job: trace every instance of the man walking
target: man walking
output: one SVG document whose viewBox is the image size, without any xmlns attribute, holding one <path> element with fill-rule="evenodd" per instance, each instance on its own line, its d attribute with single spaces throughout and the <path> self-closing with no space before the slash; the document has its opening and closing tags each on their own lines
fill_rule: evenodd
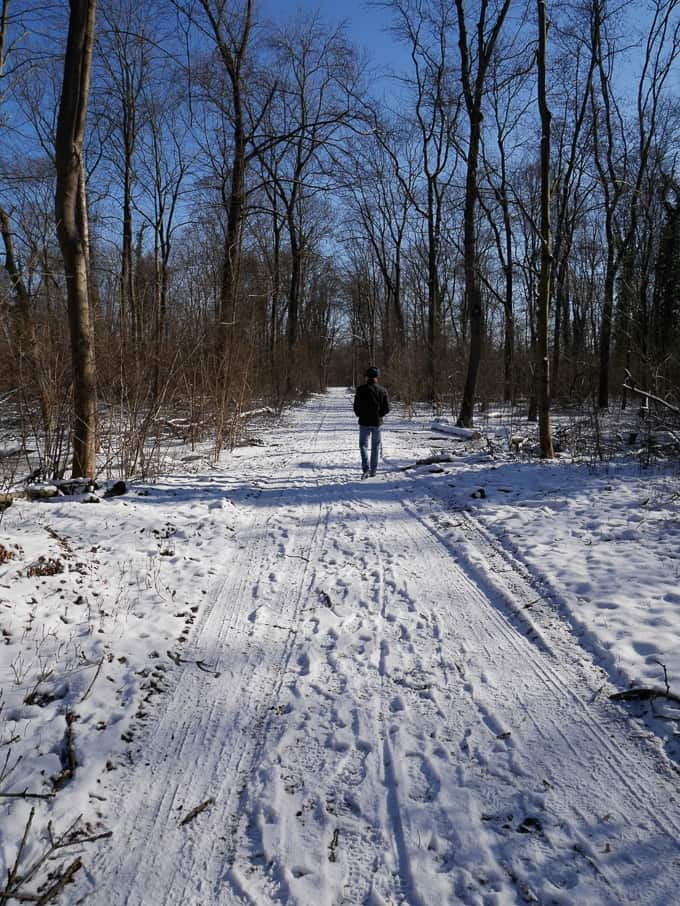
<svg viewBox="0 0 680 906">
<path fill-rule="evenodd" d="M 365 373 L 366 382 L 357 388 L 355 395 L 353 409 L 359 420 L 360 438 L 359 442 L 360 448 L 362 471 L 362 479 L 376 474 L 381 443 L 381 427 L 383 418 L 390 410 L 389 398 L 386 390 L 377 383 L 380 375 L 379 369 L 372 365 Z M 369 438 L 371 443 L 370 458 L 369 463 Z"/>
</svg>

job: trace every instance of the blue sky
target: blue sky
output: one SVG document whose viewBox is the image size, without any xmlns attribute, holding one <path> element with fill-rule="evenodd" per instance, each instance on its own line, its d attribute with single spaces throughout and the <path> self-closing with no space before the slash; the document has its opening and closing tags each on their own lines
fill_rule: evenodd
<svg viewBox="0 0 680 906">
<path fill-rule="evenodd" d="M 375 63 L 381 66 L 398 66 L 399 59 L 403 58 L 404 50 L 387 32 L 390 21 L 389 11 L 369 6 L 364 0 L 261 0 L 261 10 L 278 18 L 282 16 L 293 16 L 298 9 L 304 12 L 318 10 L 328 22 L 346 21 L 350 38 L 359 48 L 366 49 Z"/>
</svg>

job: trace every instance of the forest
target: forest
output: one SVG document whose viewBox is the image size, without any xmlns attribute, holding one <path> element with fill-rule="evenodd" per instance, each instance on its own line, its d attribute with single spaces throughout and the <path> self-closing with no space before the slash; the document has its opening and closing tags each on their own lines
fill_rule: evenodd
<svg viewBox="0 0 680 906">
<path fill-rule="evenodd" d="M 0 394 L 4 418 L 40 452 L 36 477 L 91 476 L 114 458 L 125 476 L 148 474 L 156 438 L 171 430 L 193 443 L 210 437 L 216 455 L 233 444 L 249 411 L 270 405 L 274 410 L 327 386 L 357 383 L 368 363 L 378 363 L 392 395 L 407 407 L 423 401 L 468 428 L 491 401 L 519 408 L 523 418 L 539 422 L 541 457 L 552 457 L 550 409 L 576 407 L 596 413 L 650 399 L 677 415 L 680 374 L 680 112 L 677 99 L 680 3 L 674 0 L 640 3 L 605 0 L 378 0 L 386 30 L 402 51 L 389 70 L 350 40 L 346 23 L 314 13 L 270 14 L 253 0 L 71 0 L 70 5 L 3 0 L 0 6 L 0 222 L 5 262 L 0 277 Z"/>
</svg>

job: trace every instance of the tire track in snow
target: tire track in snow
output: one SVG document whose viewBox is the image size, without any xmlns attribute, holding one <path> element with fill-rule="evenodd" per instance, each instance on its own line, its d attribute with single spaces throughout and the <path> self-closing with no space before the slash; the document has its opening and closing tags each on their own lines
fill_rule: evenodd
<svg viewBox="0 0 680 906">
<path fill-rule="evenodd" d="M 558 661 L 549 651 L 584 653 L 574 644 L 540 646 L 526 638 L 499 595 L 422 511 L 433 509 L 416 482 L 400 474 L 358 483 L 354 425 L 345 394 L 331 394 L 298 413 L 290 458 L 277 460 L 253 509 L 248 538 L 196 640 L 196 652 L 219 655 L 224 681 L 218 684 L 187 668 L 151 742 L 143 803 L 124 805 L 132 854 L 102 860 L 110 874 L 92 903 L 144 903 L 141 892 L 153 890 L 155 904 L 335 904 L 457 903 L 493 906 L 512 902 L 602 904 L 671 902 L 679 880 L 675 789 L 647 753 L 629 742 L 600 705 L 583 702 L 592 689 L 587 668 Z M 177 816 L 211 794 L 216 803 L 185 830 L 176 829 Z M 663 861 L 665 872 L 641 882 L 635 874 L 650 859 Z"/>
<path fill-rule="evenodd" d="M 556 671 L 551 683 L 542 674 L 553 669 L 548 646 L 537 650 L 498 609 L 497 592 L 489 599 L 469 577 L 468 564 L 456 562 L 453 551 L 420 518 L 396 481 L 367 501 L 362 488 L 333 503 L 334 517 L 343 534 L 332 538 L 332 556 L 320 557 L 335 581 L 344 608 L 354 608 L 339 628 L 354 638 L 337 657 L 337 623 L 331 677 L 342 671 L 341 696 L 353 702 L 352 736 L 345 762 L 363 765 L 351 789 L 336 760 L 323 778 L 312 757 L 303 768 L 320 793 L 299 797 L 307 828 L 285 827 L 321 863 L 338 830 L 334 858 L 345 865 L 340 880 L 306 865 L 289 887 L 291 902 L 305 903 L 305 876 L 321 902 L 407 901 L 479 903 L 499 897 L 546 902 L 625 903 L 626 891 L 607 876 L 607 867 L 587 836 L 592 831 L 605 847 L 618 845 L 634 865 L 636 846 L 645 847 L 648 829 L 616 827 L 607 835 L 594 826 L 608 821 L 606 796 L 597 795 L 597 777 L 607 779 L 607 766 L 584 779 L 578 765 L 584 753 L 569 738 L 590 721 L 569 712 L 584 706 L 564 691 L 584 676 L 571 670 Z M 602 734 L 595 733 L 591 764 L 610 759 Z M 286 852 L 301 848 L 270 838 L 268 852 L 286 862 Z M 306 676 L 298 678 L 296 689 L 305 705 L 314 698 Z M 645 798 L 640 787 L 631 791 L 622 813 L 635 817 L 635 800 Z M 418 647 L 433 654 L 431 664 L 418 657 Z M 302 738 L 286 755 L 292 759 L 305 743 Z M 338 707 L 332 720 L 343 722 L 343 708 Z M 264 784 L 256 794 L 266 801 L 269 794 Z M 341 885 L 342 895 L 334 899 L 331 891 Z M 332 797 L 323 797 L 334 786 L 341 787 Z M 383 741 L 378 750 L 365 739 Z M 545 750 L 537 766 L 535 753 Z M 362 742 L 364 759 L 356 757 Z M 311 635 L 300 642 L 314 644 Z"/>
<path fill-rule="evenodd" d="M 474 681 L 466 683 L 465 689 L 480 714 L 477 725 L 487 727 L 487 746 L 492 737 L 509 739 L 509 719 L 498 715 L 522 714 L 534 726 L 533 743 L 536 752 L 542 752 L 553 736 L 561 740 L 561 746 L 552 746 L 554 758 L 562 758 L 564 771 L 569 772 L 569 763 L 564 764 L 564 752 L 576 767 L 589 760 L 596 777 L 614 773 L 620 790 L 625 792 L 627 814 L 634 819 L 642 810 L 649 827 L 655 827 L 670 858 L 678 830 L 677 819 L 666 810 L 663 795 L 654 797 L 653 805 L 649 805 L 649 788 L 634 778 L 640 770 L 640 753 L 634 746 L 627 746 L 628 752 L 612 744 L 601 726 L 608 716 L 600 708 L 596 719 L 591 708 L 573 690 L 583 680 L 580 673 L 561 662 L 558 670 L 554 659 L 526 640 L 465 574 L 467 564 L 461 564 L 464 571 L 450 570 L 454 585 L 452 597 L 466 608 L 457 615 L 465 617 L 465 642 L 476 656 Z M 626 902 L 628 894 L 606 878 L 604 870 L 595 868 L 597 860 L 588 854 L 589 844 L 574 831 L 574 851 L 583 853 L 580 870 L 595 872 L 604 885 L 609 902 Z M 522 766 L 522 776 L 530 777 L 538 765 L 515 752 L 513 763 L 509 765 L 510 777 Z M 488 684 L 480 660 L 492 670 L 494 666 L 502 679 L 493 690 L 485 689 Z M 642 827 L 638 842 L 629 847 L 629 858 L 635 863 L 635 852 L 645 853 L 646 828 Z M 410 501 L 404 505 L 413 518 L 413 524 L 421 523 L 441 542 L 441 537 L 423 520 Z M 583 785 L 597 801 L 597 783 L 581 771 Z M 599 796 L 602 815 L 606 815 L 610 805 L 606 796 Z M 427 556 L 427 545 L 422 544 L 413 556 Z M 549 765 L 538 762 L 548 776 L 555 777 Z M 498 642 L 511 651 L 511 657 L 498 650 Z M 520 894 L 531 899 L 531 889 L 521 887 Z M 541 702 L 540 688 L 548 698 L 552 705 Z M 502 666 L 493 663 L 500 654 L 504 657 Z M 562 820 L 568 817 L 568 810 L 563 807 Z M 679 865 L 671 859 L 677 877 Z M 646 768 L 654 774 L 653 763 Z M 489 633 L 489 624 L 493 625 L 494 633 Z M 538 826 L 529 824 L 530 832 Z M 474 662 L 469 658 L 468 671 Z M 441 548 L 451 550 L 447 543 Z M 471 747 L 467 737 L 465 747 Z M 539 703 L 532 697 L 538 694 Z"/>
<path fill-rule="evenodd" d="M 296 635 L 300 595 L 310 563 L 300 548 L 300 534 L 282 541 L 293 548 L 287 568 L 290 582 L 281 595 L 271 623 L 259 625 L 251 606 L 259 578 L 276 570 L 282 550 L 272 551 L 270 537 L 271 519 L 279 513 L 289 487 L 283 477 L 266 507 L 255 506 L 244 532 L 245 539 L 232 564 L 228 563 L 218 596 L 194 632 L 192 655 L 216 666 L 221 678 L 212 680 L 192 666 L 185 667 L 144 754 L 146 771 L 135 765 L 118 780 L 142 789 L 138 802 L 129 802 L 121 795 L 117 804 L 131 845 L 103 854 L 93 868 L 96 888 L 89 901 L 105 904 L 147 904 L 150 889 L 155 904 L 198 904 L 241 901 L 244 891 L 223 889 L 224 872 L 232 857 L 233 839 L 239 825 L 239 806 L 280 693 L 280 685 Z M 212 798 L 212 808 L 193 824 L 179 829 L 179 819 L 197 804 Z M 321 418 L 311 439 L 318 437 L 324 424 Z M 220 785 L 224 775 L 229 785 Z"/>
</svg>

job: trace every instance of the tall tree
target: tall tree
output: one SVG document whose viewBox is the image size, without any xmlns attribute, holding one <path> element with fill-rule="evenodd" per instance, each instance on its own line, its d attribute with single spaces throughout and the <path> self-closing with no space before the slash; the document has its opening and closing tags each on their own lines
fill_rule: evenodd
<svg viewBox="0 0 680 906">
<path fill-rule="evenodd" d="M 260 159 L 280 203 L 289 241 L 290 271 L 286 338 L 290 354 L 294 353 L 299 339 L 303 283 L 303 269 L 310 229 L 306 209 L 308 202 L 318 194 L 328 192 L 330 168 L 329 146 L 338 141 L 338 134 L 349 117 L 348 99 L 354 91 L 352 84 L 355 80 L 353 54 L 342 29 L 329 30 L 315 14 L 275 33 L 272 39 L 277 82 L 268 118 L 270 141 L 261 143 Z"/>
<path fill-rule="evenodd" d="M 108 152 L 121 183 L 122 195 L 122 236 L 120 282 L 120 321 L 121 340 L 124 346 L 130 333 L 137 355 L 142 337 L 142 314 L 137 303 L 135 288 L 135 270 L 133 256 L 133 198 L 135 159 L 141 126 L 142 91 L 149 78 L 151 36 L 148 10 L 133 0 L 106 0 L 100 6 L 103 27 L 98 42 L 100 46 L 98 56 L 104 66 L 106 107 L 103 118 L 107 121 Z"/>
<path fill-rule="evenodd" d="M 96 0 L 70 0 L 70 14 L 61 97 L 57 125 L 55 152 L 57 177 L 56 181 L 55 208 L 57 234 L 64 264 L 71 343 L 74 409 L 72 477 L 94 477 L 96 469 L 96 381 L 94 335 L 88 288 L 89 275 L 88 252 L 89 243 L 85 189 L 85 175 L 82 154 L 88 99 L 95 24 Z"/>
<path fill-rule="evenodd" d="M 218 337 L 218 352 L 222 369 L 228 369 L 228 359 L 238 297 L 242 235 L 245 212 L 246 171 L 248 160 L 247 148 L 252 136 L 248 128 L 246 104 L 245 68 L 253 24 L 253 0 L 246 0 L 236 5 L 223 0 L 198 0 L 207 21 L 206 31 L 211 36 L 227 78 L 229 89 L 232 152 L 229 181 L 224 193 L 226 221 L 219 308 Z"/>
<path fill-rule="evenodd" d="M 348 216 L 348 228 L 353 229 L 358 220 L 379 269 L 384 286 L 383 337 L 383 362 L 388 369 L 395 344 L 400 353 L 404 351 L 406 340 L 406 326 L 403 298 L 403 255 L 406 242 L 406 235 L 416 190 L 417 166 L 405 137 L 396 130 L 386 128 L 376 116 L 371 134 L 355 144 L 348 176 L 352 203 Z"/>
<path fill-rule="evenodd" d="M 607 0 L 592 0 L 591 38 L 597 62 L 598 91 L 591 91 L 594 119 L 594 159 L 600 180 L 604 206 L 606 247 L 607 253 L 599 342 L 598 406 L 603 409 L 609 406 L 611 346 L 617 276 L 636 234 L 643 183 L 646 178 L 657 132 L 665 87 L 680 52 L 680 20 L 677 14 L 680 0 L 654 0 L 651 9 L 651 19 L 644 42 L 642 65 L 636 88 L 636 116 L 634 125 L 627 122 L 615 92 L 612 64 L 615 54 L 615 43 L 608 33 L 609 12 Z M 622 202 L 627 196 L 631 199 L 626 211 Z"/>
<path fill-rule="evenodd" d="M 488 69 L 512 0 L 500 0 L 491 10 L 489 0 L 479 0 L 474 41 L 468 37 L 468 27 L 464 0 L 455 0 L 458 22 L 461 85 L 469 124 L 467 145 L 463 233 L 463 245 L 466 305 L 470 323 L 470 345 L 467 372 L 458 422 L 460 426 L 471 427 L 473 423 L 475 393 L 482 353 L 483 337 L 483 317 L 481 283 L 478 266 L 476 235 L 476 211 L 478 195 L 478 171 L 483 113 L 482 106 Z"/>
<path fill-rule="evenodd" d="M 503 307 L 503 397 L 506 402 L 514 401 L 516 389 L 515 358 L 516 333 L 515 316 L 515 253 L 516 242 L 512 200 L 511 144 L 522 140 L 517 136 L 527 131 L 522 118 L 528 105 L 527 81 L 533 67 L 520 58 L 520 66 L 514 60 L 512 72 L 501 61 L 495 60 L 490 73 L 490 92 L 493 113 L 494 143 L 490 139 L 488 151 L 482 135 L 482 151 L 484 163 L 484 176 L 489 184 L 494 205 L 481 192 L 479 199 L 493 237 L 502 274 L 502 286 L 498 289 L 487 281 L 489 289 Z"/>
<path fill-rule="evenodd" d="M 414 208 L 422 219 L 425 236 L 427 295 L 427 395 L 435 403 L 440 395 L 445 354 L 442 315 L 442 298 L 441 257 L 446 201 L 454 174 L 457 158 L 454 141 L 461 101 L 450 85 L 451 53 L 449 47 L 449 37 L 454 27 L 454 14 L 450 0 L 391 0 L 388 4 L 397 14 L 395 30 L 408 48 L 412 66 L 409 82 L 413 92 L 413 143 L 418 146 L 422 171 L 422 185 L 413 195 Z"/>
<path fill-rule="evenodd" d="M 551 120 L 551 132 L 554 137 L 552 157 L 554 170 L 552 181 L 553 201 L 551 292 L 554 327 L 552 341 L 551 388 L 557 387 L 564 353 L 569 353 L 571 260 L 577 229 L 587 216 L 587 211 L 597 193 L 596 178 L 592 170 L 589 151 L 592 141 L 592 119 L 588 116 L 596 59 L 593 45 L 589 38 L 589 11 L 582 6 L 577 6 L 574 17 L 566 17 L 562 22 L 551 20 L 553 66 L 550 70 L 556 112 Z"/>
<path fill-rule="evenodd" d="M 548 105 L 546 93 L 546 42 L 547 34 L 545 0 L 537 0 L 538 32 L 537 70 L 538 74 L 538 100 L 541 128 L 540 159 L 541 181 L 541 203 L 540 234 L 541 250 L 536 319 L 537 323 L 536 371 L 540 450 L 542 458 L 553 458 L 550 418 L 549 324 L 551 257 L 551 230 L 550 207 L 551 198 L 550 169 L 551 114 Z"/>
</svg>

